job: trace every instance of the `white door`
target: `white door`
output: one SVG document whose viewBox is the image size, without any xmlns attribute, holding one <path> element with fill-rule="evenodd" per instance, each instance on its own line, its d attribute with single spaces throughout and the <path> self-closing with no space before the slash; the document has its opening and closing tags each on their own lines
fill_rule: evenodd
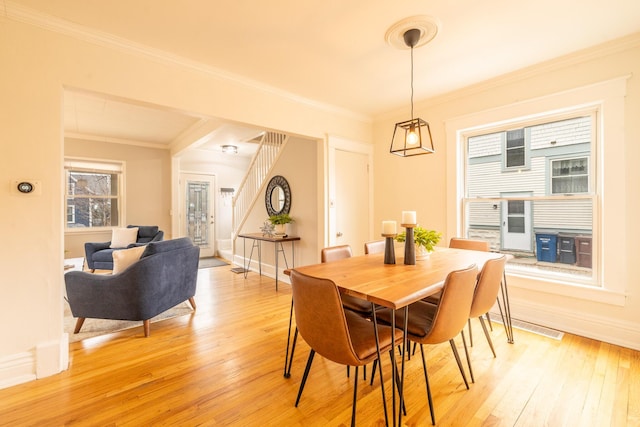
<svg viewBox="0 0 640 427">
<path fill-rule="evenodd" d="M 509 200 L 502 202 L 501 213 L 501 226 L 502 248 L 506 250 L 532 251 L 532 216 L 531 201 L 523 200 Z M 531 196 L 531 193 L 504 193 L 502 197 L 522 197 Z"/>
<path fill-rule="evenodd" d="M 213 197 L 215 186 L 214 176 L 208 175 L 186 174 L 182 174 L 181 179 L 182 197 L 181 197 L 183 209 L 181 213 L 181 234 L 191 238 L 195 245 L 200 246 L 200 257 L 210 257 L 215 255 L 215 219 Z"/>
<path fill-rule="evenodd" d="M 369 240 L 369 220 L 370 216 L 369 195 L 369 158 L 367 154 L 336 149 L 335 154 L 335 227 L 330 228 L 336 233 L 330 240 L 335 245 L 347 244 L 351 246 L 354 255 L 360 255 L 364 253 L 364 243 Z"/>
</svg>

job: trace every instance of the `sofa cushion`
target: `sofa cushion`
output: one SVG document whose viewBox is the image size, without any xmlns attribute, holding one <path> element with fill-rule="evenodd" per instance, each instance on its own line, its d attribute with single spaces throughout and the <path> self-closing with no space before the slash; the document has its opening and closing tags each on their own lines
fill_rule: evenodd
<svg viewBox="0 0 640 427">
<path fill-rule="evenodd" d="M 145 246 L 139 246 L 128 249 L 117 250 L 113 252 L 113 274 L 116 274 L 124 270 L 139 260 L 141 256 L 145 249 Z"/>
<path fill-rule="evenodd" d="M 114 228 L 112 231 L 112 235 L 110 247 L 113 248 L 125 248 L 132 243 L 136 243 L 138 235 L 138 228 L 136 227 L 126 228 Z"/>
<path fill-rule="evenodd" d="M 108 248 L 110 249 L 104 249 L 93 253 L 92 260 L 94 262 L 105 262 L 112 263 L 113 261 L 112 253 L 117 252 L 117 250 L 112 248 Z"/>
<path fill-rule="evenodd" d="M 127 228 L 138 228 L 137 239 L 137 243 L 147 243 L 151 241 L 156 236 L 159 231 L 159 226 L 148 226 L 128 225 Z"/>
<path fill-rule="evenodd" d="M 187 237 L 180 238 L 174 239 L 157 242 L 152 242 L 145 246 L 144 245 L 145 250 L 140 258 L 143 258 L 160 253 L 193 246 L 191 239 Z"/>
</svg>

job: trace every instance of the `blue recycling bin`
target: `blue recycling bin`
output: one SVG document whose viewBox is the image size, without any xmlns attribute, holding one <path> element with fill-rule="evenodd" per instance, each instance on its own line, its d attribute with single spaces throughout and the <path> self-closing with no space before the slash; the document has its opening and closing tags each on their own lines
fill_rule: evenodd
<svg viewBox="0 0 640 427">
<path fill-rule="evenodd" d="M 557 233 L 536 233 L 536 252 L 538 261 L 552 262 L 556 262 L 557 258 Z"/>
</svg>

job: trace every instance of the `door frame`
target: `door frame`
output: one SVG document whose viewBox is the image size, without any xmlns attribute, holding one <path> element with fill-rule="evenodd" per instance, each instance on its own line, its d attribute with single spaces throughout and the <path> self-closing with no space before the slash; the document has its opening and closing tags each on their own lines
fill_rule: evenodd
<svg viewBox="0 0 640 427">
<path fill-rule="evenodd" d="M 360 142 L 352 141 L 338 137 L 329 135 L 327 138 L 327 185 L 328 189 L 325 203 L 326 207 L 326 216 L 328 219 L 323 246 L 325 247 L 334 245 L 336 241 L 335 236 L 337 229 L 335 202 L 336 192 L 336 150 L 348 151 L 368 156 L 369 171 L 368 176 L 368 186 L 369 214 L 366 219 L 369 238 L 373 235 L 373 213 L 374 203 L 373 178 L 374 174 L 373 165 L 373 145 Z"/>
<path fill-rule="evenodd" d="M 211 257 L 215 255 L 217 249 L 216 240 L 216 206 L 215 199 L 217 178 L 215 174 L 210 174 L 198 172 L 180 171 L 179 178 L 178 205 L 179 210 L 178 221 L 178 237 L 186 237 L 186 211 L 185 207 L 186 197 L 186 184 L 187 180 L 199 180 L 196 178 L 201 177 L 201 181 L 207 181 L 211 183 L 210 188 L 209 206 L 210 214 L 209 230 L 210 242 L 210 250 L 204 250 L 201 247 L 200 257 Z"/>
</svg>

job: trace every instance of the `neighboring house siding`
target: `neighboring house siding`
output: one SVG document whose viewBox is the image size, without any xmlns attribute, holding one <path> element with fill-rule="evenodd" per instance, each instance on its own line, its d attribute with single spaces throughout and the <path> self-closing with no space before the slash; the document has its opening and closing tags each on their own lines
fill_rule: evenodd
<svg viewBox="0 0 640 427">
<path fill-rule="evenodd" d="M 590 124 L 591 117 L 587 116 L 533 126 L 529 128 L 530 166 L 517 171 L 504 171 L 501 164 L 504 145 L 505 132 L 499 132 L 473 137 L 473 143 L 469 144 L 468 187 L 468 198 L 481 198 L 502 197 L 505 193 L 528 192 L 533 196 L 550 196 L 550 159 L 559 158 L 584 157 L 589 158 L 589 147 L 591 136 Z M 557 201 L 537 201 L 533 203 L 533 229 L 549 229 L 580 232 L 592 230 L 592 205 L 589 199 Z M 468 209 L 469 226 L 480 228 L 500 228 L 502 202 L 487 202 L 470 203 Z"/>
</svg>

